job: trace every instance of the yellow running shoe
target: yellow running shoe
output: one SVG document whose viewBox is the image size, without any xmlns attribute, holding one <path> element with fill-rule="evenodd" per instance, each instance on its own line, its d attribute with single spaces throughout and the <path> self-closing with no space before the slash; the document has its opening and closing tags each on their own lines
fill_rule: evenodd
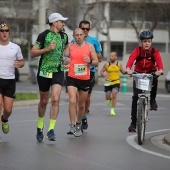
<svg viewBox="0 0 170 170">
<path fill-rule="evenodd" d="M 112 99 L 108 99 L 110 100 L 107 100 L 107 105 L 110 105 L 112 103 Z"/>
<path fill-rule="evenodd" d="M 2 130 L 4 134 L 7 134 L 9 131 L 9 126 L 8 122 L 4 123 L 3 121 L 2 124 Z"/>
<path fill-rule="evenodd" d="M 116 114 L 114 110 L 114 108 L 111 108 L 110 113 L 111 116 L 117 115 Z"/>
</svg>

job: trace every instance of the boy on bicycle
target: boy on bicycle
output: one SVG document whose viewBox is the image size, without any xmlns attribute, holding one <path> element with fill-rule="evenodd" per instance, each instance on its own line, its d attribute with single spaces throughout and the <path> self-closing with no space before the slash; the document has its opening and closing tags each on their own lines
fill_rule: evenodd
<svg viewBox="0 0 170 170">
<path fill-rule="evenodd" d="M 138 73 L 150 73 L 155 72 L 156 77 L 155 75 L 153 78 L 152 88 L 150 94 L 150 110 L 157 110 L 158 106 L 156 102 L 157 89 L 158 81 L 158 76 L 160 76 L 163 71 L 163 66 L 162 59 L 158 50 L 159 49 L 154 49 L 152 46 L 152 42 L 153 36 L 152 32 L 148 31 L 144 31 L 140 33 L 141 47 L 136 47 L 129 57 L 129 58 L 126 65 L 127 73 L 127 74 L 131 75 L 133 72 L 131 69 L 134 64 L 134 71 Z M 135 87 L 135 83 L 133 80 L 133 94 L 132 98 L 131 117 L 131 124 L 129 128 L 128 127 L 129 132 L 136 132 L 137 111 L 137 107 L 138 95 L 140 91 Z M 135 61 L 135 65 L 134 63 Z"/>
</svg>

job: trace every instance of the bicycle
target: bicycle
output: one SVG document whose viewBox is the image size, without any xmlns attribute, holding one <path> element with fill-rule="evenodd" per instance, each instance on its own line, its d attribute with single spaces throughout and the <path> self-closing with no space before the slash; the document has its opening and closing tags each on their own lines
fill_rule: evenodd
<svg viewBox="0 0 170 170">
<path fill-rule="evenodd" d="M 147 74 L 145 73 L 135 73 L 135 71 L 132 75 L 132 76 L 134 79 L 136 86 L 136 88 L 141 90 L 141 91 L 138 95 L 137 111 L 137 130 L 138 144 L 141 145 L 143 144 L 145 137 L 146 122 L 148 122 L 148 103 L 149 93 L 151 90 L 151 89 L 153 78 L 154 73 Z"/>
</svg>

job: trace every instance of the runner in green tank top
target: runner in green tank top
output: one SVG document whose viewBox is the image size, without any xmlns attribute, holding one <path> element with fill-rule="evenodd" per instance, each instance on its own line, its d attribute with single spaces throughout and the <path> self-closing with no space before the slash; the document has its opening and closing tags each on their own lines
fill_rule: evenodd
<svg viewBox="0 0 170 170">
<path fill-rule="evenodd" d="M 38 142 L 42 142 L 44 138 L 44 132 L 43 134 L 44 126 L 44 119 L 47 103 L 48 105 L 49 97 L 49 91 L 51 86 L 52 99 L 51 97 L 50 119 L 50 121 L 48 130 L 47 134 L 47 138 L 52 141 L 55 141 L 56 139 L 54 132 L 55 125 L 59 110 L 59 100 L 63 83 L 64 81 L 64 49 L 68 48 L 68 37 L 66 33 L 62 32 L 64 25 L 65 27 L 65 22 L 63 22 L 69 18 L 64 18 L 61 14 L 57 13 L 54 13 L 49 16 L 48 21 L 49 19 L 50 30 L 47 30 L 41 33 L 38 37 L 35 44 L 32 49 L 31 52 L 31 57 L 37 57 L 41 55 L 41 57 L 39 61 L 39 65 L 37 75 L 37 80 L 39 88 L 40 97 L 40 101 L 38 107 L 38 114 L 37 133 L 36 137 Z"/>
</svg>

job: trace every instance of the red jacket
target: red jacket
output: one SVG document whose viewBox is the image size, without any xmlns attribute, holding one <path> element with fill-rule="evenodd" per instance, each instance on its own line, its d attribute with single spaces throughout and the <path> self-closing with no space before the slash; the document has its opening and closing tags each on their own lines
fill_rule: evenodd
<svg viewBox="0 0 170 170">
<path fill-rule="evenodd" d="M 134 71 L 141 73 L 146 73 L 152 71 L 160 70 L 162 69 L 163 71 L 163 66 L 162 59 L 158 50 L 159 49 L 155 49 L 154 54 L 153 54 L 156 65 L 155 66 L 150 56 L 152 50 L 152 46 L 148 51 L 143 50 L 142 48 L 136 47 L 134 51 L 133 51 L 129 57 L 127 64 L 126 63 L 126 68 L 130 68 L 130 70 L 133 65 L 136 59 L 140 54 L 140 51 L 138 50 L 141 50 L 141 56 L 143 57 L 147 56 L 150 58 L 145 58 L 142 60 L 138 61 L 134 67 Z"/>
</svg>

